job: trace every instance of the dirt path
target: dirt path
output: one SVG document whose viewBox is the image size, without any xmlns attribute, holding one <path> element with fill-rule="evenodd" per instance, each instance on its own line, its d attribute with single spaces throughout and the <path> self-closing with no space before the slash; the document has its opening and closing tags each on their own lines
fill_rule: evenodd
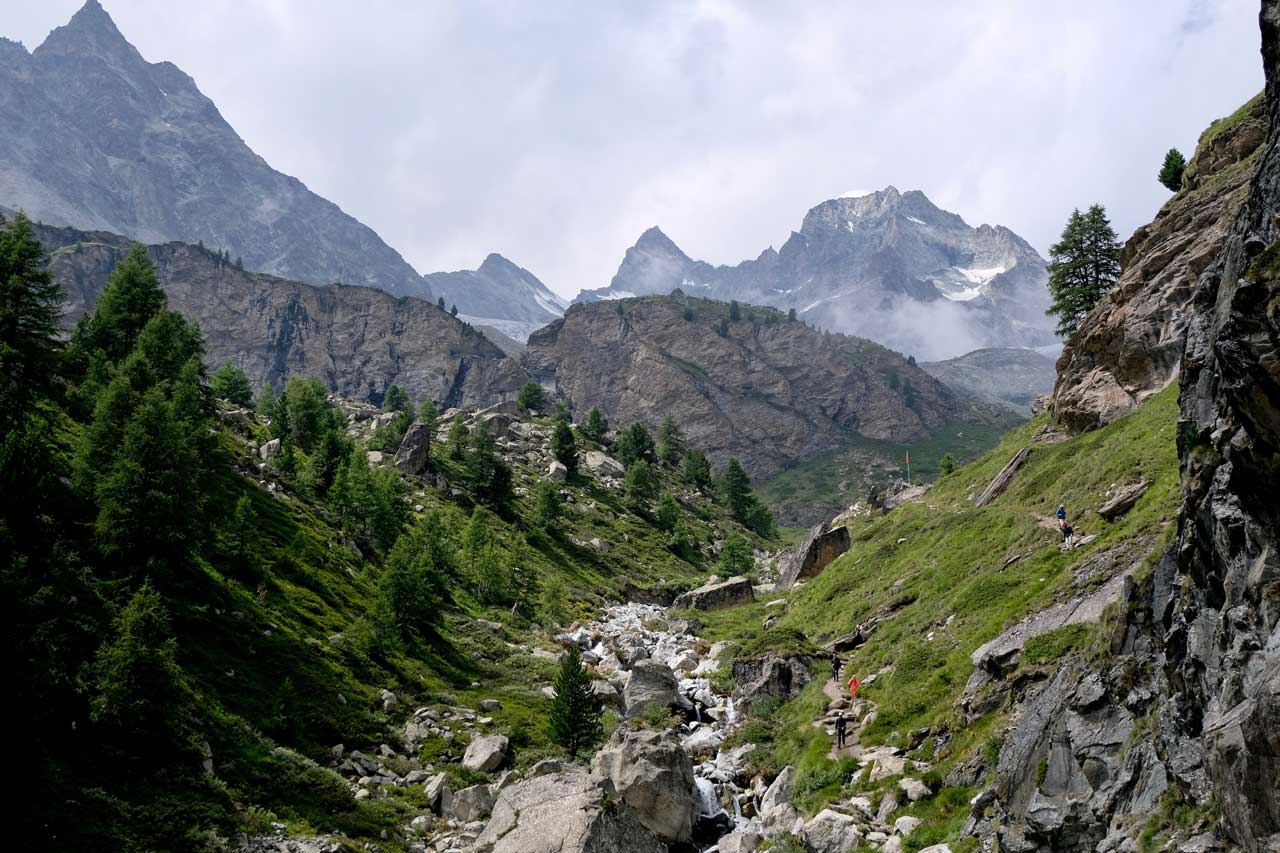
<svg viewBox="0 0 1280 853">
<path fill-rule="evenodd" d="M 823 728 L 831 739 L 833 745 L 827 757 L 834 760 L 861 757 L 863 750 L 858 738 L 859 733 L 874 710 L 874 703 L 863 698 L 851 703 L 846 686 L 834 679 L 830 679 L 823 685 L 823 692 L 829 699 L 824 716 L 812 724 L 816 727 Z M 842 711 L 847 719 L 846 744 L 843 748 L 835 746 L 835 720 Z"/>
</svg>

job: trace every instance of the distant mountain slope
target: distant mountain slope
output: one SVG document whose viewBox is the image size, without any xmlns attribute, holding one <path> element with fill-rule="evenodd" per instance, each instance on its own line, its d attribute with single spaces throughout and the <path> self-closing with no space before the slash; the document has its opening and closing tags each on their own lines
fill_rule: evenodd
<svg viewBox="0 0 1280 853">
<path fill-rule="evenodd" d="M 969 227 L 961 217 L 936 207 L 922 192 L 888 189 L 829 200 L 813 208 L 780 250 L 770 249 L 733 267 L 715 266 L 691 259 L 657 228 L 648 229 L 628 252 L 608 288 L 582 292 L 577 301 L 588 302 L 639 295 L 666 294 L 677 288 L 699 296 L 795 309 L 800 317 L 832 330 L 867 337 L 905 353 L 936 360 L 984 347 L 1037 346 L 1054 343 L 1052 325 L 1043 313 L 1049 304 L 1045 263 L 1030 245 L 1004 226 Z"/>
<path fill-rule="evenodd" d="M 396 297 L 374 288 L 345 286 L 319 287 L 238 269 L 208 250 L 188 244 L 173 242 L 148 247 L 172 308 L 199 322 L 205 340 L 207 361 L 212 367 L 230 361 L 243 367 L 255 385 L 268 382 L 278 387 L 291 375 L 317 377 L 344 397 L 380 402 L 389 384 L 399 384 L 415 400 L 430 398 L 443 406 L 483 406 L 512 398 L 528 378 L 523 369 L 476 330 L 424 300 Z M 38 225 L 37 235 L 51 256 L 50 269 L 67 294 L 65 321 L 70 325 L 94 304 L 112 270 L 130 248 L 131 240 L 112 234 Z"/>
<path fill-rule="evenodd" d="M 249 268 L 316 284 L 342 283 L 375 286 L 397 294 L 430 296 L 430 289 L 407 262 L 371 230 L 296 180 L 275 170 L 248 147 L 191 78 L 170 62 L 148 63 L 124 37 L 96 0 L 89 0 L 67 25 L 57 28 L 30 54 L 18 43 L 0 40 L 0 200 L 48 223 L 115 232 L 149 244 L 180 240 L 230 252 Z"/>
<path fill-rule="evenodd" d="M 522 344 L 531 332 L 562 316 L 568 303 L 550 290 L 535 275 L 497 254 L 490 254 L 476 271 L 441 272 L 424 275 L 423 280 L 432 292 L 445 300 L 446 307 L 457 306 L 460 315 L 469 321 L 493 326 Z"/>
<path fill-rule="evenodd" d="M 533 376 L 568 397 L 579 417 L 596 406 L 617 426 L 641 420 L 653 427 L 670 414 L 697 446 L 706 448 L 715 460 L 738 456 L 754 476 L 768 476 L 799 459 L 841 446 L 854 437 L 895 442 L 923 440 L 954 420 L 992 421 L 991 409 L 963 398 L 896 353 L 870 341 L 821 332 L 771 309 L 743 306 L 739 321 L 730 321 L 728 304 L 676 295 L 572 306 L 564 317 L 532 336 L 523 362 Z"/>
<path fill-rule="evenodd" d="M 1030 416 L 1029 406 L 1037 396 L 1048 394 L 1052 389 L 1056 378 L 1055 361 L 1033 350 L 1010 348 L 992 348 L 978 350 L 950 360 L 920 363 L 921 368 L 953 389 L 968 393 L 985 400 L 1002 404 L 1024 416 Z"/>
</svg>

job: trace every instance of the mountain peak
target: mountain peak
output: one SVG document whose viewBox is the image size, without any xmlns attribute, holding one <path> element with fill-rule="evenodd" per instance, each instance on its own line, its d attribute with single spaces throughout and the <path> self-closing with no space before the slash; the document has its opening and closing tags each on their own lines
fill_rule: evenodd
<svg viewBox="0 0 1280 853">
<path fill-rule="evenodd" d="M 491 274 L 510 273 L 522 273 L 523 269 L 513 262 L 498 253 L 490 253 L 484 260 L 476 272 Z"/>
<path fill-rule="evenodd" d="M 109 14 L 97 0 L 88 0 L 65 25 L 54 29 L 36 51 L 41 52 L 82 52 L 86 50 L 97 52 L 114 52 L 125 51 L 136 55 L 136 50 L 122 34 Z"/>
<path fill-rule="evenodd" d="M 651 251 L 659 251 L 674 254 L 684 255 L 675 243 L 657 226 L 653 226 L 644 231 L 633 248 Z"/>
</svg>

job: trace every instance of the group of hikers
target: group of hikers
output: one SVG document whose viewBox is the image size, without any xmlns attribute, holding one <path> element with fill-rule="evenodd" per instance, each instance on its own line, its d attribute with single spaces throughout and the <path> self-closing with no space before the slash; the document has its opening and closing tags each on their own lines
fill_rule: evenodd
<svg viewBox="0 0 1280 853">
<path fill-rule="evenodd" d="M 1060 531 L 1062 534 L 1064 544 L 1068 550 L 1073 547 L 1075 543 L 1075 534 L 1073 528 L 1067 520 L 1066 510 L 1064 505 L 1060 504 L 1056 511 L 1056 517 L 1058 521 Z"/>
<path fill-rule="evenodd" d="M 837 714 L 835 722 L 835 730 L 837 741 L 837 748 L 844 748 L 846 744 L 848 721 L 841 709 Z M 857 701 L 857 693 L 862 684 L 855 674 L 851 676 L 847 684 L 850 691 L 851 701 Z M 833 654 L 831 662 L 833 680 L 839 683 L 842 662 L 838 654 Z"/>
</svg>

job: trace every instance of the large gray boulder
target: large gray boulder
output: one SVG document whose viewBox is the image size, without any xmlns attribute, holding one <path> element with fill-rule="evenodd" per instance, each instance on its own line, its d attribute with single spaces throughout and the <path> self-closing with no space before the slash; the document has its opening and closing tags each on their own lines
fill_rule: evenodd
<svg viewBox="0 0 1280 853">
<path fill-rule="evenodd" d="M 825 808 L 805 824 L 803 831 L 803 837 L 807 847 L 813 853 L 844 853 L 859 847 L 863 840 L 863 836 L 854 817 Z"/>
<path fill-rule="evenodd" d="M 673 707 L 678 706 L 678 683 L 674 674 L 670 668 L 661 662 L 650 660 L 639 660 L 632 667 L 623 694 L 626 716 L 633 717 L 642 714 L 647 706 Z"/>
<path fill-rule="evenodd" d="M 770 696 L 784 701 L 796 695 L 812 678 L 808 666 L 808 660 L 804 656 L 788 653 L 770 652 L 761 656 L 735 659 L 733 663 L 733 674 L 737 684 L 734 695 L 743 709 L 749 711 L 752 704 L 761 697 Z"/>
<path fill-rule="evenodd" d="M 415 422 L 407 430 L 396 454 L 394 462 L 396 468 L 410 475 L 420 475 L 426 471 L 429 463 L 430 437 L 430 429 L 425 423 Z"/>
<path fill-rule="evenodd" d="M 814 577 L 821 573 L 829 563 L 849 549 L 850 539 L 848 528 L 842 526 L 832 529 L 829 522 L 823 522 L 812 529 L 806 539 L 796 547 L 784 554 L 780 566 L 778 589 L 792 588 L 798 580 Z"/>
<path fill-rule="evenodd" d="M 466 768 L 481 772 L 490 772 L 501 766 L 506 757 L 509 741 L 505 735 L 490 735 L 474 738 L 465 751 L 462 763 Z"/>
<path fill-rule="evenodd" d="M 625 726 L 620 726 L 606 745 L 597 753 L 592 762 L 593 772 L 611 781 L 621 799 L 635 810 L 644 826 L 660 839 L 672 843 L 683 843 L 690 839 L 697 806 L 694 795 L 694 775 L 692 761 L 674 733 L 652 730 L 633 731 Z"/>
<path fill-rule="evenodd" d="M 683 594 L 676 599 L 672 606 L 676 609 L 690 608 L 704 610 L 716 610 L 754 601 L 754 592 L 752 583 L 748 577 L 736 576 L 726 580 L 712 579 L 702 586 Z"/>
<path fill-rule="evenodd" d="M 468 823 L 489 817 L 496 799 L 495 794 L 496 785 L 477 785 L 460 790 L 453 795 L 448 812 L 451 816 L 464 823 Z"/>
<path fill-rule="evenodd" d="M 475 849 L 489 853 L 667 853 L 667 846 L 650 832 L 627 802 L 618 802 L 608 782 L 582 768 L 571 766 L 563 770 L 518 782 L 502 791 L 493 808 L 492 816 L 475 843 Z"/>
</svg>

